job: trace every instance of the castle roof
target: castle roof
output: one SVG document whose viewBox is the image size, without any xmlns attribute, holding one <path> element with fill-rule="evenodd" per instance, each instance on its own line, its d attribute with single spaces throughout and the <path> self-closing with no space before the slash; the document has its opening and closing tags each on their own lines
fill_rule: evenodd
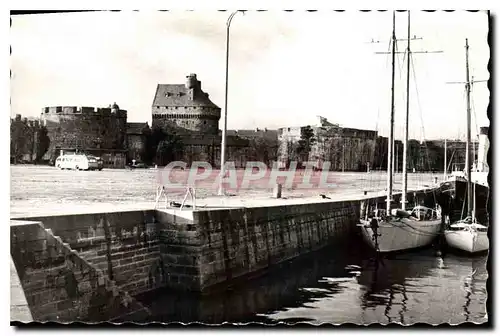
<svg viewBox="0 0 500 336">
<path fill-rule="evenodd" d="M 153 106 L 178 107 L 190 106 L 205 107 L 209 107 L 220 108 L 209 99 L 208 95 L 199 88 L 196 89 L 193 100 L 189 100 L 188 90 L 184 84 L 158 84 L 156 92 L 153 103 Z"/>
</svg>

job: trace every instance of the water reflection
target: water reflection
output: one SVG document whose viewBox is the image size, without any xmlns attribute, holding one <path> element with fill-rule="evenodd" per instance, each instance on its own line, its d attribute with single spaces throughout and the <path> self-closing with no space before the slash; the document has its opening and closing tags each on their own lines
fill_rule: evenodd
<svg viewBox="0 0 500 336">
<path fill-rule="evenodd" d="M 329 295 L 334 295 L 345 290 L 342 281 L 352 281 L 355 276 L 351 271 L 344 268 L 350 259 L 346 254 L 346 248 L 329 248 L 322 251 L 272 269 L 263 277 L 246 281 L 242 284 L 236 285 L 230 290 L 219 292 L 203 297 L 195 295 L 178 294 L 171 291 L 164 291 L 148 297 L 138 298 L 147 305 L 154 313 L 150 320 L 166 322 L 171 321 L 217 323 L 228 321 L 233 322 L 251 322 L 274 323 L 279 322 L 264 316 L 270 312 L 288 311 L 305 307 L 319 301 Z M 289 322 L 298 322 L 315 321 L 314 317 L 303 316 L 299 317 L 291 316 L 281 320 Z M 324 281 L 323 277 L 326 273 L 334 282 Z M 342 256 L 335 259 L 331 256 Z"/>
<path fill-rule="evenodd" d="M 487 295 L 486 290 L 487 271 L 486 266 L 486 257 L 465 258 L 449 255 L 444 258 L 435 257 L 432 250 L 423 252 L 401 255 L 367 267 L 358 280 L 363 286 L 364 292 L 361 296 L 360 304 L 364 313 L 368 310 L 377 312 L 368 318 L 362 313 L 362 323 L 390 323 L 411 324 L 419 322 L 434 323 L 448 322 L 452 323 L 469 322 L 486 322 L 485 312 Z M 383 314 L 385 321 L 381 318 L 379 306 L 384 307 Z"/>
<path fill-rule="evenodd" d="M 376 310 L 377 306 L 384 307 L 383 314 L 385 321 L 379 319 L 372 322 L 387 323 L 398 322 L 405 325 L 405 318 L 408 307 L 409 293 L 419 293 L 418 289 L 407 282 L 407 279 L 416 279 L 423 278 L 429 275 L 430 270 L 435 266 L 436 262 L 431 258 L 419 258 L 418 262 L 415 262 L 415 255 L 399 255 L 399 256 L 384 258 L 379 261 L 367 261 L 363 262 L 364 270 L 358 280 L 362 287 L 363 293 L 361 297 L 361 307 L 364 314 L 368 309 Z"/>
<path fill-rule="evenodd" d="M 370 261 L 371 253 L 363 248 L 332 247 L 281 267 L 272 269 L 268 275 L 237 285 L 231 289 L 204 297 L 174 293 L 167 291 L 140 299 L 154 312 L 149 321 L 169 322 L 173 321 L 190 322 L 196 321 L 215 324 L 223 322 L 259 322 L 271 324 L 279 322 L 306 322 L 317 324 L 324 322 L 338 324 L 347 322 L 363 324 L 376 323 L 391 323 L 410 324 L 421 322 L 436 324 L 446 322 L 452 323 L 469 322 L 486 322 L 485 306 L 487 297 L 486 288 L 487 273 L 486 268 L 487 257 L 466 258 L 448 255 L 443 258 L 436 257 L 433 250 L 385 258 L 381 264 Z"/>
</svg>

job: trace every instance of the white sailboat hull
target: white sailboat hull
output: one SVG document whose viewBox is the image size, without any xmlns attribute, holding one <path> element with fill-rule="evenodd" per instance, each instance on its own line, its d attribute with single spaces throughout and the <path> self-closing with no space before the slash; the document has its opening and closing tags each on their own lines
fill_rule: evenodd
<svg viewBox="0 0 500 336">
<path fill-rule="evenodd" d="M 440 231 L 441 219 L 427 220 L 420 221 L 404 218 L 395 218 L 387 221 L 385 220 L 380 222 L 377 231 L 380 236 L 377 237 L 378 251 L 383 253 L 401 251 L 413 249 L 430 245 L 439 234 Z M 369 221 L 361 220 L 361 230 L 363 238 L 372 248 L 377 250 L 376 243 L 374 237 L 374 232 L 370 225 Z"/>
<path fill-rule="evenodd" d="M 453 230 L 445 230 L 445 238 L 448 245 L 453 248 L 470 253 L 477 253 L 487 251 L 489 248 L 489 240 L 486 232 L 477 232 L 466 230 L 461 230 L 457 231 Z"/>
</svg>

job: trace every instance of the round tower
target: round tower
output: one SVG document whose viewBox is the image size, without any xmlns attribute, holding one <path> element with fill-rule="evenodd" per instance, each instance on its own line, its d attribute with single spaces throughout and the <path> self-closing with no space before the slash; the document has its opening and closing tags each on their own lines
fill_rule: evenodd
<svg viewBox="0 0 500 336">
<path fill-rule="evenodd" d="M 72 149 L 81 148 L 91 150 L 98 149 L 109 150 L 110 152 L 125 150 L 126 126 L 126 111 L 120 110 L 118 105 L 115 103 L 105 108 L 98 108 L 81 106 L 80 108 L 73 106 L 57 106 L 44 108 L 41 118 L 42 124 L 46 126 L 47 134 L 50 140 L 49 148 L 46 154 L 47 159 L 55 158 L 58 153 L 57 147 L 62 148 Z"/>
</svg>

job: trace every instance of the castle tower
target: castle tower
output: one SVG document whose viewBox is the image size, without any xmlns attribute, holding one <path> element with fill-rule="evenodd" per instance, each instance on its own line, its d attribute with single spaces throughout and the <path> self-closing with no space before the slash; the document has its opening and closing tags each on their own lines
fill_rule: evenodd
<svg viewBox="0 0 500 336">
<path fill-rule="evenodd" d="M 119 107 L 116 103 L 115 101 L 111 106 L 111 112 L 115 114 L 118 113 L 119 109 Z"/>
<path fill-rule="evenodd" d="M 152 127 L 160 127 L 170 132 L 174 132 L 178 134 L 183 134 L 198 133 L 210 135 L 218 135 L 220 114 L 221 109 L 209 99 L 209 95 L 202 90 L 201 83 L 197 78 L 196 74 L 192 73 L 187 76 L 184 84 L 158 84 L 152 106 Z"/>
<path fill-rule="evenodd" d="M 47 135 L 50 139 L 49 148 L 44 156 L 44 160 L 53 160 L 59 155 L 60 151 L 69 152 L 80 150 L 100 156 L 106 161 L 105 167 L 121 167 L 125 165 L 127 111 L 122 109 L 115 103 L 106 108 L 79 106 L 61 106 L 43 107 L 41 118 L 42 123 L 46 128 Z"/>
</svg>

